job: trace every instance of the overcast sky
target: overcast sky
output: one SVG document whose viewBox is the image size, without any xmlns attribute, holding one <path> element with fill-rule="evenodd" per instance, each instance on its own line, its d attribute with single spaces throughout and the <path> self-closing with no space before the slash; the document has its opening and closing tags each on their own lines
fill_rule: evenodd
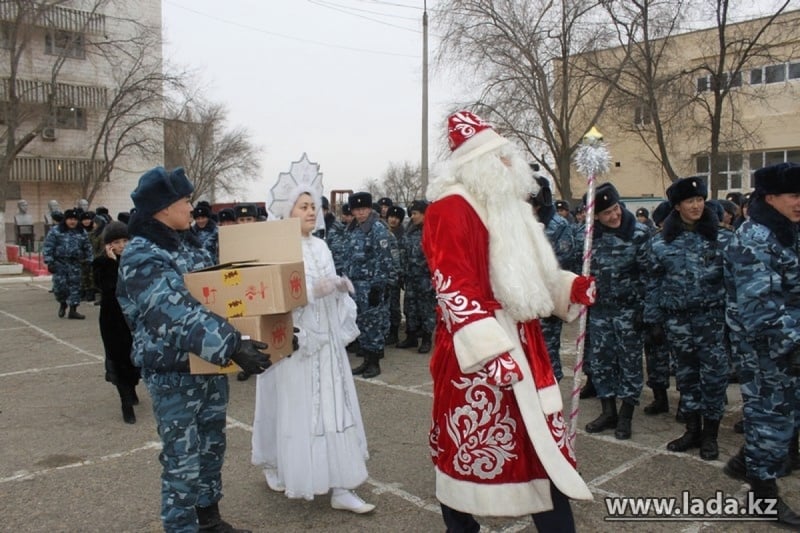
<svg viewBox="0 0 800 533">
<path fill-rule="evenodd" d="M 311 161 L 319 163 L 326 191 L 336 188 L 358 189 L 370 178 L 381 178 L 390 162 L 418 164 L 421 158 L 422 40 L 422 0 L 268 0 L 163 0 L 164 60 L 198 70 L 209 100 L 227 105 L 230 125 L 246 127 L 254 144 L 262 148 L 262 173 L 247 200 L 262 201 L 278 176 L 306 151 Z M 435 159 L 444 106 L 453 96 L 436 89 L 433 80 L 429 97 L 431 162 Z"/>
</svg>

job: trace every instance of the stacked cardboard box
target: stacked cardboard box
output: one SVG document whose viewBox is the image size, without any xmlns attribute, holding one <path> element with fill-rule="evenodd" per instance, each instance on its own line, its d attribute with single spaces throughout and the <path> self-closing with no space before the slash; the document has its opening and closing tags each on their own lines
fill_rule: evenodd
<svg viewBox="0 0 800 533">
<path fill-rule="evenodd" d="M 307 303 L 299 218 L 219 227 L 220 265 L 186 274 L 184 278 L 189 292 L 209 309 L 230 321 L 242 334 L 266 343 L 273 364 L 292 353 L 293 326 L 291 310 Z M 213 365 L 193 354 L 189 356 L 191 372 L 197 374 L 238 372 L 239 367 L 232 363 L 225 367 Z"/>
</svg>

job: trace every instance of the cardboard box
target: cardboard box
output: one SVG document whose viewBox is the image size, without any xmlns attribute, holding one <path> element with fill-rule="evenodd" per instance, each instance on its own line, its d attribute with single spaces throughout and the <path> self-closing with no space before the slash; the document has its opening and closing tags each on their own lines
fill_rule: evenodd
<svg viewBox="0 0 800 533">
<path fill-rule="evenodd" d="M 264 351 L 269 354 L 273 365 L 292 353 L 292 345 L 293 329 L 292 312 L 280 314 L 242 317 L 236 317 L 229 320 L 232 325 L 244 335 L 268 344 L 268 348 Z M 240 372 L 241 368 L 233 362 L 226 366 L 214 365 L 194 354 L 189 354 L 190 370 L 191 374 L 227 374 Z"/>
<path fill-rule="evenodd" d="M 285 313 L 307 303 L 303 262 L 269 265 L 254 263 L 229 264 L 217 266 L 185 274 L 184 281 L 189 292 L 208 309 L 225 318 Z"/>
<path fill-rule="evenodd" d="M 219 227 L 220 265 L 186 274 L 183 278 L 190 293 L 212 311 L 226 318 L 267 314 L 284 313 L 307 303 L 299 218 L 226 226 Z"/>
</svg>

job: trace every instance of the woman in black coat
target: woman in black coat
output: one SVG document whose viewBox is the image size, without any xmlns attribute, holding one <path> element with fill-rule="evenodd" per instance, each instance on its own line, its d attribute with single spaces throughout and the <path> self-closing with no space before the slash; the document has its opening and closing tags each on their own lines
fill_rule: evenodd
<svg viewBox="0 0 800 533">
<path fill-rule="evenodd" d="M 105 350 L 105 364 L 106 372 L 105 379 L 116 386 L 120 397 L 124 422 L 131 424 L 137 422 L 133 406 L 139 403 L 135 388 L 139 381 L 139 369 L 131 363 L 132 336 L 115 295 L 120 257 L 129 239 L 126 224 L 115 221 L 108 223 L 103 232 L 104 253 L 93 260 L 94 281 L 101 292 L 101 298 L 99 318 L 100 330 Z"/>
</svg>

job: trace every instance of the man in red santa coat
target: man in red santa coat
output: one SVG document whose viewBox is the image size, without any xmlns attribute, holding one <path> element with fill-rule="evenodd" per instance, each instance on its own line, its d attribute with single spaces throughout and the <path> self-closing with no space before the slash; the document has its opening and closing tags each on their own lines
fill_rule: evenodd
<svg viewBox="0 0 800 533">
<path fill-rule="evenodd" d="M 540 223 L 533 217 L 527 198 L 539 188 L 519 151 L 472 112 L 461 111 L 448 118 L 451 158 L 429 187 L 426 195 L 434 202 L 427 209 L 422 244 L 431 269 L 438 303 L 434 353 L 429 364 L 434 383 L 430 447 L 436 471 L 436 490 L 448 532 L 474 532 L 481 528 L 472 516 L 519 516 L 531 514 L 539 531 L 574 531 L 574 521 L 568 499 L 592 500 L 592 495 L 575 468 L 575 454 L 567 438 L 567 425 L 562 415 L 562 400 L 542 335 L 539 319 L 553 314 L 569 321 L 577 317 L 580 304 L 589 305 L 594 301 L 594 280 L 561 270 Z"/>
</svg>

